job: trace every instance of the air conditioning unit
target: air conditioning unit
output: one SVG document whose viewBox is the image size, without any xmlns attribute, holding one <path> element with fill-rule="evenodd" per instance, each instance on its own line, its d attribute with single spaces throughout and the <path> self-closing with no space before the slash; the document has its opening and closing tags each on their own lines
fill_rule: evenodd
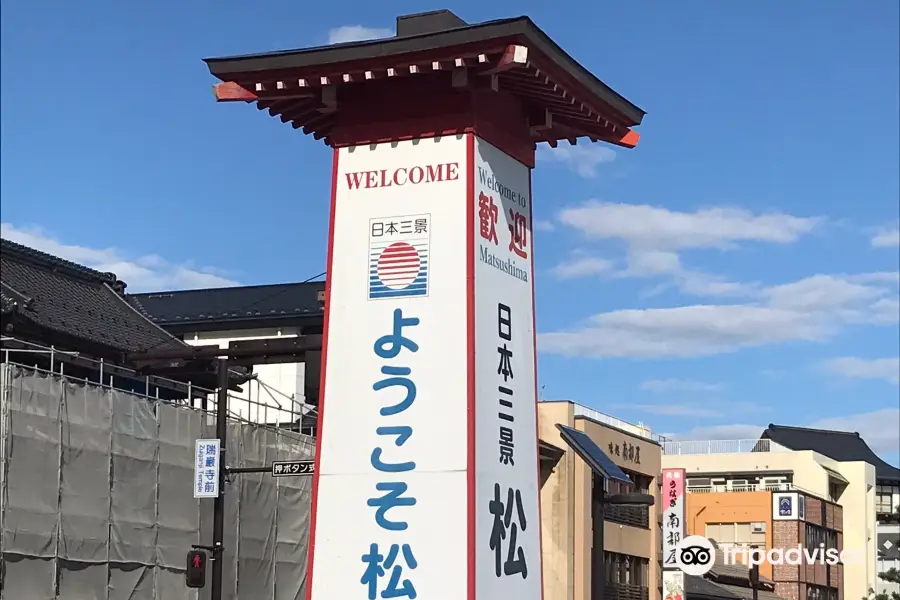
<svg viewBox="0 0 900 600">
<path fill-rule="evenodd" d="M 751 529 L 752 533 L 765 533 L 766 529 L 766 523 L 764 522 L 751 523 Z"/>
</svg>

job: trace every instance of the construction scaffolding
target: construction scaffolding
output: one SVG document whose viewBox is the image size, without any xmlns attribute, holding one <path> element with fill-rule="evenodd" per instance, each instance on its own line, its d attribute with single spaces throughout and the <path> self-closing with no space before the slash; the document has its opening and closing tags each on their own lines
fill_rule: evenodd
<svg viewBox="0 0 900 600">
<path fill-rule="evenodd" d="M 195 439 L 216 437 L 214 412 L 206 413 L 185 404 L 172 403 L 6 360 L 0 365 L 0 600 L 203 600 L 210 588 L 198 591 L 185 587 L 185 561 L 192 544 L 210 543 L 212 527 L 212 500 L 193 499 L 193 456 Z M 295 600 L 304 597 L 311 483 L 308 477 L 273 478 L 263 473 L 236 476 L 226 487 L 225 580 L 224 597 L 230 600 Z M 276 461 L 314 458 L 314 439 L 291 431 L 229 418 L 228 464 L 234 467 L 261 467 Z"/>
</svg>

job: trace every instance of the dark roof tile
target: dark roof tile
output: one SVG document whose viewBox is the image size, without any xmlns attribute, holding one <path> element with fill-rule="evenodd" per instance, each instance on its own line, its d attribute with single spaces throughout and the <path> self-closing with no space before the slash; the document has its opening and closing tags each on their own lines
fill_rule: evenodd
<svg viewBox="0 0 900 600">
<path fill-rule="evenodd" d="M 2 283 L 2 305 L 16 310 L 18 315 L 43 328 L 106 346 L 117 351 L 133 352 L 155 349 L 184 347 L 184 344 L 137 312 L 116 289 L 125 289 L 113 273 L 102 273 L 4 239 L 0 248 L 0 279 Z"/>
<path fill-rule="evenodd" d="M 900 469 L 889 464 L 876 455 L 857 432 L 833 431 L 770 424 L 760 437 L 771 440 L 794 451 L 809 450 L 817 452 L 839 462 L 864 461 L 876 467 L 876 477 L 881 480 L 900 481 Z"/>
<path fill-rule="evenodd" d="M 229 322 L 241 320 L 322 314 L 323 304 L 320 300 L 320 293 L 324 292 L 325 282 L 305 282 L 280 284 L 134 294 L 128 296 L 131 303 L 156 323 L 163 326 L 199 322 Z"/>
</svg>

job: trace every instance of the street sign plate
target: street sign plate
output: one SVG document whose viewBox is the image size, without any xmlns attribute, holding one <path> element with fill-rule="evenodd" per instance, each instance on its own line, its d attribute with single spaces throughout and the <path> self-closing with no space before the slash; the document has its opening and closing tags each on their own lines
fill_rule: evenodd
<svg viewBox="0 0 900 600">
<path fill-rule="evenodd" d="M 220 440 L 216 439 L 198 439 L 195 443 L 194 470 L 194 489 L 193 494 L 194 498 L 216 498 L 219 494 L 220 466 L 220 453 L 221 449 Z"/>
<path fill-rule="evenodd" d="M 300 460 L 298 461 L 276 461 L 272 463 L 272 475 L 276 477 L 306 475 L 312 475 L 314 472 L 314 460 Z"/>
</svg>

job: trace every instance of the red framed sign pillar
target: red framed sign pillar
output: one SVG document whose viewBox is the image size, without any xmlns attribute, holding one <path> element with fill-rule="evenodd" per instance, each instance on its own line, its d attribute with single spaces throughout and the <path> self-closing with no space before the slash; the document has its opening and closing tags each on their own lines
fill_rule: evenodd
<svg viewBox="0 0 900 600">
<path fill-rule="evenodd" d="M 542 593 L 531 179 L 536 142 L 586 137 L 632 147 L 642 112 L 575 63 L 525 17 L 469 26 L 447 11 L 398 18 L 398 35 L 391 39 L 285 53 L 208 60 L 211 72 L 224 81 L 215 88 L 218 100 L 251 102 L 334 147 L 322 381 L 310 535 L 307 595 L 308 600 L 399 598 L 540 600 Z"/>
</svg>

